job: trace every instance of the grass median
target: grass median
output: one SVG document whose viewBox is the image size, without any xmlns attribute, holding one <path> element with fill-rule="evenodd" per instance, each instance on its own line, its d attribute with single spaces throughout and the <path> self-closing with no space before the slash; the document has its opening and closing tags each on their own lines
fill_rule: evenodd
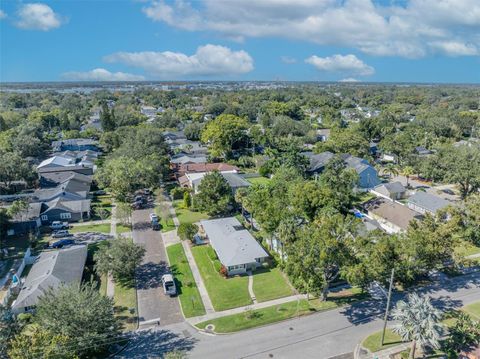
<svg viewBox="0 0 480 359">
<path fill-rule="evenodd" d="M 204 315 L 206 312 L 199 292 L 197 287 L 190 267 L 181 243 L 180 243 L 169 246 L 166 248 L 170 263 L 171 270 L 175 277 L 181 306 L 182 306 L 182 310 L 186 318 Z"/>
<path fill-rule="evenodd" d="M 196 325 L 199 329 L 204 329 L 207 325 L 211 324 L 215 327 L 214 332 L 219 333 L 229 333 L 252 328 L 277 322 L 318 312 L 334 309 L 359 300 L 365 299 L 368 296 L 356 289 L 352 290 L 345 290 L 341 292 L 332 294 L 327 301 L 321 301 L 317 299 L 310 300 L 302 299 L 297 301 L 293 301 L 256 310 L 247 310 L 241 313 L 202 322 Z"/>
</svg>

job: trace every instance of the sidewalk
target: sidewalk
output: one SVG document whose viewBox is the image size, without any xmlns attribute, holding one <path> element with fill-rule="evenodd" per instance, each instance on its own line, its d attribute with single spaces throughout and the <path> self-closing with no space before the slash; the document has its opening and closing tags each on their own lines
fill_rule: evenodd
<svg viewBox="0 0 480 359">
<path fill-rule="evenodd" d="M 191 249 L 189 245 L 186 241 L 182 241 L 182 245 L 183 247 L 188 261 L 196 284 L 203 302 L 207 315 L 216 313 L 213 306 L 204 283 L 192 254 Z"/>
<path fill-rule="evenodd" d="M 407 342 L 394 346 L 390 347 L 386 349 L 372 353 L 366 349 L 360 346 L 358 348 L 354 353 L 354 359 L 390 359 L 390 355 L 396 354 L 410 348 L 412 343 Z"/>
<path fill-rule="evenodd" d="M 243 313 L 247 310 L 255 310 L 277 305 L 299 300 L 306 299 L 306 295 L 293 295 L 268 301 L 250 305 L 231 309 L 219 312 L 209 313 L 205 315 L 186 319 L 190 324 L 194 325 L 199 323 L 205 321 L 218 318 L 235 314 Z"/>
<path fill-rule="evenodd" d="M 107 280 L 106 293 L 107 297 L 112 298 L 113 300 L 115 291 L 115 286 L 113 281 L 113 277 L 111 272 L 109 272 L 107 276 Z M 115 203 L 112 203 L 112 209 L 110 223 L 111 225 L 110 230 L 110 234 L 114 239 L 117 233 L 116 230 L 116 208 Z"/>
</svg>

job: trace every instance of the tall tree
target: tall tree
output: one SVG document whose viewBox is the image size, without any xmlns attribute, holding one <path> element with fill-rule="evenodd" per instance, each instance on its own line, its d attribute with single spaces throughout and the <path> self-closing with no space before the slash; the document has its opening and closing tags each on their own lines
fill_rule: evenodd
<svg viewBox="0 0 480 359">
<path fill-rule="evenodd" d="M 113 112 L 113 109 L 111 112 L 106 102 L 102 102 L 102 109 L 100 113 L 100 122 L 103 130 L 108 132 L 109 131 L 114 131 L 116 127 L 116 124 Z"/>
<path fill-rule="evenodd" d="M 214 216 L 228 212 L 231 208 L 233 201 L 232 189 L 224 177 L 217 171 L 214 171 L 205 175 L 198 187 L 198 192 L 193 198 L 193 204 L 194 208 L 208 213 L 209 215 Z"/>
<path fill-rule="evenodd" d="M 245 140 L 247 136 L 246 131 L 248 127 L 248 122 L 243 118 L 233 115 L 226 115 L 224 114 L 207 123 L 202 132 L 201 137 L 202 142 L 208 143 L 211 155 L 215 157 L 231 158 L 234 149 L 238 149 L 241 145 L 246 144 Z"/>
<path fill-rule="evenodd" d="M 120 323 L 114 314 L 113 305 L 113 300 L 100 294 L 96 287 L 96 283 L 88 283 L 86 284 L 75 284 L 47 290 L 40 298 L 36 308 L 34 322 L 42 329 L 63 337 L 67 337 L 69 341 L 69 354 L 90 357 L 107 347 L 109 343 L 116 340 L 120 333 Z"/>
<path fill-rule="evenodd" d="M 420 345 L 423 349 L 427 347 L 439 348 L 439 342 L 442 331 L 442 327 L 440 321 L 443 314 L 431 304 L 429 297 L 425 296 L 420 298 L 416 292 L 408 295 L 407 301 L 399 301 L 392 312 L 392 316 L 399 323 L 394 326 L 393 331 L 401 336 L 403 341 L 412 341 L 409 358 L 414 359 L 417 345 Z"/>
</svg>

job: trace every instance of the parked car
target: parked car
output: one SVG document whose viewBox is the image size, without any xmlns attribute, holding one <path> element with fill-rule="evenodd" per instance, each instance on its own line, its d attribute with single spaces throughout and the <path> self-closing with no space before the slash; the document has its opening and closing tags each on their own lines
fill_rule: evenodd
<svg viewBox="0 0 480 359">
<path fill-rule="evenodd" d="M 449 189 L 443 189 L 443 191 L 442 189 L 443 193 L 450 195 L 455 195 L 455 192 L 453 190 Z"/>
<path fill-rule="evenodd" d="M 51 229 L 53 230 L 57 230 L 68 229 L 69 227 L 69 226 L 68 222 L 53 221 L 50 226 Z"/>
<path fill-rule="evenodd" d="M 173 296 L 176 295 L 176 288 L 173 276 L 170 274 L 166 274 L 162 276 L 162 281 L 164 292 L 167 295 Z"/>
<path fill-rule="evenodd" d="M 150 213 L 150 220 L 153 221 L 158 221 L 159 219 L 157 215 L 158 214 L 152 213 Z"/>
<path fill-rule="evenodd" d="M 141 202 L 142 204 L 146 203 L 146 201 L 145 197 L 141 195 L 138 195 L 134 197 L 134 202 Z"/>
<path fill-rule="evenodd" d="M 75 240 L 71 239 L 63 239 L 58 241 L 57 241 L 52 244 L 51 247 L 52 248 L 61 248 L 65 246 L 74 244 L 75 242 Z"/>
<path fill-rule="evenodd" d="M 57 230 L 59 231 L 55 231 L 52 235 L 52 238 L 60 238 L 72 236 L 69 232 L 68 230 Z"/>
<path fill-rule="evenodd" d="M 151 223 L 152 229 L 155 230 L 160 230 L 161 228 L 161 226 L 158 220 L 152 220 Z"/>
<path fill-rule="evenodd" d="M 106 195 L 106 191 L 102 190 L 98 190 L 94 192 L 94 195 Z"/>
<path fill-rule="evenodd" d="M 133 202 L 131 206 L 134 209 L 142 209 L 143 207 L 143 202 Z"/>
<path fill-rule="evenodd" d="M 146 188 L 144 190 L 143 188 L 143 193 L 148 196 L 152 195 L 152 191 L 150 189 Z"/>
</svg>

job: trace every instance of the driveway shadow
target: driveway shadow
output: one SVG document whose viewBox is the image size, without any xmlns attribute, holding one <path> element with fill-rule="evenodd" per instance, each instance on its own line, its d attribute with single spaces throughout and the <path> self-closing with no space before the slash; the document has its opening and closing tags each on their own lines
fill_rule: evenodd
<svg viewBox="0 0 480 359">
<path fill-rule="evenodd" d="M 141 265 L 137 267 L 136 272 L 136 290 L 142 289 L 144 290 L 148 289 L 157 288 L 162 286 L 161 281 L 161 276 L 164 274 L 169 272 L 169 268 L 166 262 L 163 261 L 159 263 L 148 262 Z"/>
<path fill-rule="evenodd" d="M 152 331 L 142 332 L 140 336 L 132 340 L 125 350 L 115 356 L 115 358 L 162 358 L 164 354 L 176 350 L 186 352 L 191 351 L 194 347 L 197 340 L 191 337 L 186 337 L 167 330 Z"/>
</svg>

